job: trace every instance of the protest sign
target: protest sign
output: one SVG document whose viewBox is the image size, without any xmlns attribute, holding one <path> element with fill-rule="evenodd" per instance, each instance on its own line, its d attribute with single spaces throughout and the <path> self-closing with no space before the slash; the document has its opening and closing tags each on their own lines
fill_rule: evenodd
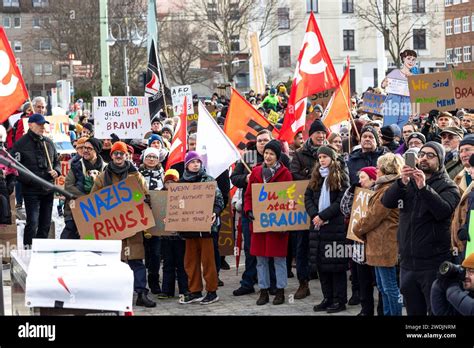
<svg viewBox="0 0 474 348">
<path fill-rule="evenodd" d="M 393 94 L 405 96 L 409 96 L 410 95 L 410 91 L 408 86 L 408 82 L 404 80 L 397 79 L 391 78 L 387 78 L 387 86 L 385 90 L 386 94 Z"/>
<path fill-rule="evenodd" d="M 17 244 L 17 225 L 15 221 L 16 214 L 15 201 L 15 193 L 10 194 L 10 203 L 12 220 L 12 224 L 7 225 L 5 224 L 0 224 L 0 254 L 4 262 L 10 262 L 10 256 L 11 251 L 18 249 Z"/>
<path fill-rule="evenodd" d="M 181 114 L 183 105 L 184 98 L 186 97 L 187 109 L 187 114 L 190 115 L 194 112 L 193 101 L 192 90 L 190 85 L 185 85 L 183 86 L 177 86 L 171 87 L 171 94 L 174 114 L 177 115 Z"/>
<path fill-rule="evenodd" d="M 452 75 L 450 71 L 442 72 L 409 76 L 408 80 L 410 92 L 410 98 L 411 102 L 417 104 L 419 113 L 427 113 L 434 109 L 441 111 L 449 111 L 456 108 Z"/>
<path fill-rule="evenodd" d="M 196 183 L 173 183 L 169 185 L 167 208 L 167 214 L 165 226 L 165 231 L 174 231 L 185 232 L 189 231 L 202 232 L 211 232 L 213 208 L 216 190 L 216 182 L 198 182 Z"/>
<path fill-rule="evenodd" d="M 197 105 L 193 107 L 192 112 L 187 114 L 187 125 L 189 126 L 190 123 L 194 121 L 198 122 L 199 116 L 198 106 Z M 205 107 L 206 109 L 215 120 L 217 117 L 217 107 L 214 105 L 206 105 Z"/>
<path fill-rule="evenodd" d="M 310 223 L 310 218 L 305 210 L 304 199 L 304 194 L 309 182 L 305 181 L 279 182 L 263 184 L 252 184 L 252 206 L 255 219 L 253 223 L 253 232 L 280 232 L 309 229 Z"/>
<path fill-rule="evenodd" d="M 220 218 L 221 220 L 221 227 L 219 233 L 219 238 L 218 242 L 219 252 L 221 256 L 234 255 L 234 236 L 233 225 L 232 221 L 233 217 L 231 210 L 232 209 L 230 203 L 221 214 Z"/>
<path fill-rule="evenodd" d="M 61 161 L 61 175 L 56 178 L 55 181 L 55 185 L 60 187 L 63 188 L 64 188 L 65 184 L 65 180 L 69 172 L 70 168 L 70 162 L 68 161 Z"/>
<path fill-rule="evenodd" d="M 164 220 L 166 217 L 167 200 L 168 192 L 166 191 L 149 191 L 150 196 L 151 204 L 153 215 L 156 225 L 148 230 L 153 236 L 170 236 L 174 234 L 165 230 L 165 224 Z"/>
<path fill-rule="evenodd" d="M 150 130 L 151 126 L 150 121 L 148 101 L 148 97 L 94 97 L 93 106 L 93 111 L 95 127 L 95 137 L 99 139 L 109 139 L 114 132 L 120 139 L 144 139 L 145 134 Z"/>
<path fill-rule="evenodd" d="M 474 69 L 463 69 L 459 70 L 453 70 L 453 79 L 455 94 L 456 104 L 456 108 L 463 108 L 472 109 L 474 102 Z"/>
<path fill-rule="evenodd" d="M 45 131 L 44 136 L 49 138 L 53 141 L 57 151 L 59 155 L 66 154 L 70 154 L 75 153 L 75 150 L 71 143 L 69 128 L 69 120 L 68 116 L 64 115 L 56 115 L 52 116 L 46 116 L 45 119 L 50 123 L 45 125 Z M 22 120 L 25 132 L 29 129 L 28 118 L 23 118 Z"/>
<path fill-rule="evenodd" d="M 383 106 L 385 101 L 387 97 L 386 95 L 365 92 L 363 96 L 363 98 L 362 111 L 378 115 L 383 115 Z"/>
<path fill-rule="evenodd" d="M 366 216 L 368 208 L 368 204 L 369 200 L 374 193 L 373 191 L 357 187 L 355 191 L 352 209 L 351 212 L 349 225 L 348 229 L 347 238 L 359 242 L 364 242 L 357 237 L 353 232 L 353 228 L 354 224 L 362 218 Z"/>
<path fill-rule="evenodd" d="M 98 191 L 71 201 L 71 208 L 81 239 L 104 240 L 121 240 L 135 235 L 136 233 L 155 226 L 155 223 L 151 209 L 144 201 L 144 194 L 136 177 L 130 177 L 114 185 L 108 186 Z"/>
<path fill-rule="evenodd" d="M 333 89 L 326 90 L 315 94 L 310 97 L 311 101 L 311 104 L 314 106 L 318 104 L 322 106 L 324 110 L 328 105 L 331 98 L 335 91 L 335 88 L 331 88 Z"/>
</svg>

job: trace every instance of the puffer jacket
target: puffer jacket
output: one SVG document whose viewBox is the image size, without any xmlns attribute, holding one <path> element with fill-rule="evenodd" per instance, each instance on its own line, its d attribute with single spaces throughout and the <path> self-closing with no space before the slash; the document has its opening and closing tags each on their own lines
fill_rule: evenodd
<svg viewBox="0 0 474 348">
<path fill-rule="evenodd" d="M 375 151 L 371 152 L 362 152 L 362 149 L 355 150 L 351 153 L 347 162 L 347 165 L 349 173 L 350 185 L 358 183 L 359 179 L 357 174 L 362 168 L 372 166 L 376 167 L 378 158 L 383 155 L 390 151 L 384 147 L 378 147 Z"/>
</svg>

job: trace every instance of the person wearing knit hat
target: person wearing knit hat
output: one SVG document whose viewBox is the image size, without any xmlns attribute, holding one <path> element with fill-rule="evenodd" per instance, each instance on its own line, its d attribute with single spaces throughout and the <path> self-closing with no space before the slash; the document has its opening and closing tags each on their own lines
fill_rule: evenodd
<svg viewBox="0 0 474 348">
<path fill-rule="evenodd" d="M 275 153 L 277 161 L 279 161 L 281 157 L 282 149 L 281 143 L 277 140 L 273 139 L 265 145 L 264 150 L 264 157 L 265 155 L 265 151 L 269 149 Z"/>
<path fill-rule="evenodd" d="M 418 132 L 413 132 L 415 133 L 410 134 L 407 140 L 408 148 L 417 148 L 421 149 L 421 148 L 426 142 L 426 138 L 422 133 Z"/>
<path fill-rule="evenodd" d="M 179 172 L 175 169 L 168 169 L 165 173 L 164 177 L 165 187 L 167 182 L 178 182 L 179 180 Z"/>
<path fill-rule="evenodd" d="M 88 138 L 86 137 L 80 137 L 76 142 L 76 146 L 75 150 L 76 150 L 78 156 L 81 157 L 82 157 L 83 153 L 83 149 L 84 145 Z"/>
<path fill-rule="evenodd" d="M 318 152 L 318 156 L 322 154 L 326 155 L 334 161 L 337 159 L 337 154 L 335 150 L 332 147 L 328 146 L 320 146 L 318 149 L 317 154 Z"/>
<path fill-rule="evenodd" d="M 173 136 L 174 132 L 172 126 L 168 125 L 165 125 L 162 129 L 161 131 L 162 137 L 166 139 L 170 142 L 172 141 Z"/>
<path fill-rule="evenodd" d="M 360 172 L 366 173 L 368 177 L 375 182 L 375 181 L 377 178 L 377 169 L 378 168 L 370 166 L 372 167 L 365 167 L 360 170 Z"/>
<path fill-rule="evenodd" d="M 114 153 L 114 152 L 118 151 L 123 153 L 124 154 L 128 154 L 129 152 L 129 148 L 128 150 L 127 144 L 121 141 L 118 141 L 113 144 L 110 150 L 110 153 L 112 157 Z"/>
<path fill-rule="evenodd" d="M 94 132 L 94 126 L 90 123 L 86 123 L 83 127 L 81 134 L 82 137 L 92 137 Z"/>
<path fill-rule="evenodd" d="M 459 157 L 459 148 L 460 142 L 463 138 L 464 134 L 460 128 L 451 126 L 443 129 L 439 134 L 441 138 L 441 142 L 446 152 L 444 165 L 451 179 L 453 179 L 462 171 L 463 167 L 461 161 Z"/>
<path fill-rule="evenodd" d="M 100 140 L 93 137 L 86 139 L 85 146 L 88 142 L 93 148 L 97 155 L 99 155 L 102 150 L 102 143 Z"/>
<path fill-rule="evenodd" d="M 328 130 L 326 126 L 325 126 L 321 120 L 317 119 L 318 120 L 314 120 L 310 127 L 308 135 L 311 137 L 312 134 L 316 132 L 322 132 L 326 134 L 327 136 Z"/>
<path fill-rule="evenodd" d="M 159 148 L 164 147 L 164 145 L 163 140 L 161 136 L 157 134 L 152 134 L 148 139 L 148 146 L 151 147 Z"/>
<path fill-rule="evenodd" d="M 189 151 L 186 153 L 185 160 L 185 167 L 186 169 L 189 163 L 195 160 L 201 162 L 201 166 L 203 162 L 201 156 L 195 151 Z"/>
<path fill-rule="evenodd" d="M 382 135 L 381 137 L 382 141 L 382 145 L 388 148 L 391 152 L 395 152 L 398 148 L 399 147 L 399 143 L 395 141 L 395 134 L 393 128 L 390 126 L 385 126 L 380 129 Z"/>
</svg>

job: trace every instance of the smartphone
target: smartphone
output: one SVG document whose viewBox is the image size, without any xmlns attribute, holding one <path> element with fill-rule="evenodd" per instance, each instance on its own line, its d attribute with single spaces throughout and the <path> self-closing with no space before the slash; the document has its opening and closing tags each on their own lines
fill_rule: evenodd
<svg viewBox="0 0 474 348">
<path fill-rule="evenodd" d="M 414 169 L 416 168 L 416 157 L 415 153 L 410 152 L 405 154 L 405 161 L 406 165 Z"/>
</svg>

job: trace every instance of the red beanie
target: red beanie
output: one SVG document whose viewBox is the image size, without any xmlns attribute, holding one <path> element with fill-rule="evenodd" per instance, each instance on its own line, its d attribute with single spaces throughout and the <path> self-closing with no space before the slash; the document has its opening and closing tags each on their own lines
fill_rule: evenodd
<svg viewBox="0 0 474 348">
<path fill-rule="evenodd" d="M 123 142 L 119 141 L 114 143 L 110 151 L 110 155 L 111 154 L 115 151 L 120 151 L 125 153 L 129 153 L 127 145 Z"/>
<path fill-rule="evenodd" d="M 370 179 L 375 181 L 377 178 L 377 173 L 376 175 L 377 168 L 375 167 L 365 167 L 361 169 L 360 172 L 362 172 L 366 173 L 369 177 Z"/>
</svg>

